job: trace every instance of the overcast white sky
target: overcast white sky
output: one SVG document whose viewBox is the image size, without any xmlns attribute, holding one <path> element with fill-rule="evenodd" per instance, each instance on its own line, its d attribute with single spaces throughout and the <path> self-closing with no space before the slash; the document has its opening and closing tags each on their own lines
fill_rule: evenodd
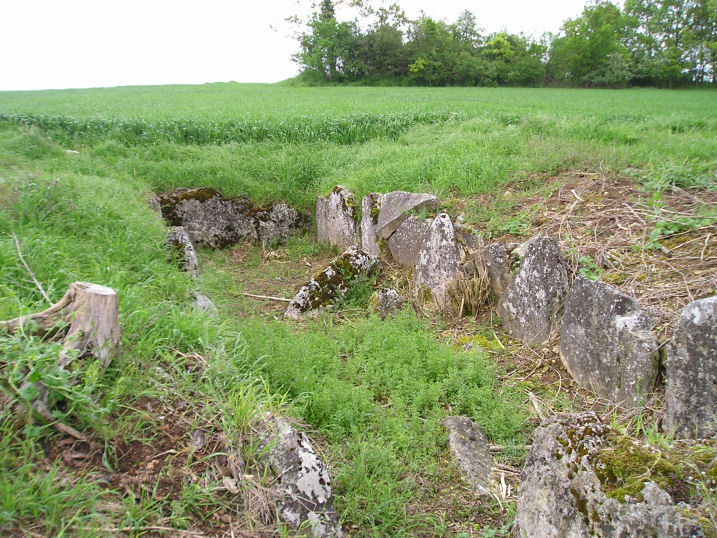
<svg viewBox="0 0 717 538">
<path fill-rule="evenodd" d="M 149 84 L 196 83 L 225 81 L 254 82 L 275 82 L 297 75 L 297 66 L 289 59 L 297 47 L 292 28 L 284 19 L 291 14 L 308 14 L 311 9 L 311 0 L 259 0 L 252 2 L 236 0 L 0 0 L 0 90 L 67 88 Z M 545 31 L 557 32 L 565 18 L 579 16 L 587 0 L 446 0 L 437 1 L 398 0 L 409 16 L 417 16 L 421 10 L 432 17 L 453 22 L 462 10 L 467 9 L 476 14 L 480 26 L 489 32 L 505 30 L 538 36 Z"/>
</svg>

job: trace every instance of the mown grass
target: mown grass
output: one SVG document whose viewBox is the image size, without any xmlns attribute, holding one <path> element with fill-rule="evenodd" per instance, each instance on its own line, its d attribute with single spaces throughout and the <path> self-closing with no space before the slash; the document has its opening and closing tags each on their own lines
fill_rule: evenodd
<svg viewBox="0 0 717 538">
<path fill-rule="evenodd" d="M 494 207 L 467 204 L 466 217 L 497 231 L 522 224 L 510 208 L 527 193 L 541 192 L 539 173 L 552 175 L 578 168 L 630 175 L 646 189 L 662 190 L 674 185 L 714 188 L 717 148 L 717 107 L 714 92 L 614 91 L 495 89 L 282 88 L 269 86 L 225 84 L 202 86 L 0 93 L 0 320 L 43 309 L 46 304 L 18 259 L 11 233 L 16 233 L 24 256 L 54 301 L 73 280 L 89 280 L 119 289 L 123 354 L 109 370 L 59 388 L 61 419 L 109 443 L 121 437 L 150 442 L 160 422 L 132 407 L 141 397 L 190 402 L 233 440 L 244 439 L 252 408 L 279 408 L 305 421 L 314 432 L 334 472 L 338 508 L 346 528 L 358 535 L 440 534 L 447 531 L 444 515 L 429 510 L 447 476 L 445 439 L 438 422 L 448 414 L 470 414 L 494 442 L 510 445 L 525 442 L 525 398 L 497 384 L 498 368 L 480 353 L 458 351 L 441 339 L 427 323 L 408 311 L 385 323 L 367 314 L 357 298 L 343 322 L 328 315 L 299 327 L 255 315 L 241 299 L 230 268 L 219 264 L 221 255 L 203 253 L 211 262 L 196 285 L 166 256 L 164 224 L 147 206 L 149 192 L 204 185 L 262 200 L 284 199 L 310 211 L 317 197 L 338 183 L 351 187 L 359 194 L 398 189 L 437 192 L 449 206 L 459 198 L 512 191 Z M 224 506 L 208 486 L 186 484 L 185 493 L 174 503 L 124 498 L 120 512 L 104 513 L 95 505 L 101 490 L 114 499 L 123 498 L 88 477 L 57 477 L 65 471 L 53 463 L 42 480 L 43 454 L 56 433 L 41 421 L 27 425 L 22 398 L 3 383 L 0 416 L 0 529 L 33 529 L 50 535 L 85 528 L 163 525 L 191 526 L 199 505 Z M 14 370 L 25 376 L 34 357 L 51 352 L 46 342 L 0 336 L 0 350 L 17 353 L 29 364 Z M 191 292 L 197 284 L 219 305 L 221 317 L 211 321 L 191 309 Z M 325 251 L 306 238 L 294 241 L 287 249 L 290 264 Z M 201 373 L 189 371 L 176 351 L 201 355 L 209 364 Z M 26 491 L 21 504 L 9 492 Z M 4 375 L 13 369 L 0 357 Z M 476 514 L 462 507 L 466 521 Z"/>
</svg>

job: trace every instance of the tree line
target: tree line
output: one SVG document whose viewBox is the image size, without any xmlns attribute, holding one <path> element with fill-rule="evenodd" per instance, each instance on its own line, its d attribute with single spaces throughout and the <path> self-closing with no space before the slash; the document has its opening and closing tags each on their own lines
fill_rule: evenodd
<svg viewBox="0 0 717 538">
<path fill-rule="evenodd" d="M 558 34 L 544 34 L 540 39 L 504 32 L 484 34 L 474 13 L 464 10 L 453 24 L 423 15 L 415 20 L 409 19 L 398 4 L 375 8 L 364 0 L 351 0 L 351 5 L 360 9 L 361 20 L 337 20 L 335 0 L 321 0 L 298 36 L 300 49 L 293 59 L 302 67 L 299 79 L 309 83 L 341 83 L 440 86 L 537 86 L 544 85 L 600 87 L 650 86 L 665 87 L 716 84 L 715 67 L 717 59 L 717 0 L 626 0 L 623 9 L 607 0 L 593 0 L 578 17 L 566 20 Z"/>
</svg>

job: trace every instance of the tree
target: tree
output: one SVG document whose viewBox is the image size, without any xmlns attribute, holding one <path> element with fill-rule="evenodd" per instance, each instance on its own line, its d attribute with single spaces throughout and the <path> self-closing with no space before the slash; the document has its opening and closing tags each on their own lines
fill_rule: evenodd
<svg viewBox="0 0 717 538">
<path fill-rule="evenodd" d="M 607 1 L 598 0 L 584 9 L 580 17 L 566 20 L 561 30 L 562 35 L 557 36 L 551 44 L 549 68 L 553 80 L 583 85 L 597 85 L 611 86 L 624 84 L 626 76 L 623 70 L 613 69 L 617 65 L 626 64 L 630 53 L 625 45 L 629 31 L 631 20 L 622 13 L 618 7 Z M 621 73 L 617 79 L 610 79 L 609 73 Z"/>
</svg>

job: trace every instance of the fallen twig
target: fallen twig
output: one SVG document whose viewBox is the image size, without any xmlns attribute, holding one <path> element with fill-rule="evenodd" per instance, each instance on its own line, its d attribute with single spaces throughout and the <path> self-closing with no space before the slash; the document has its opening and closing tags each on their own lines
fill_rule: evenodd
<svg viewBox="0 0 717 538">
<path fill-rule="evenodd" d="M 290 302 L 293 300 L 291 299 L 284 298 L 272 296 L 268 296 L 253 294 L 245 292 L 243 295 L 254 298 L 271 300 L 283 302 Z"/>
<path fill-rule="evenodd" d="M 35 284 L 43 296 L 50 305 L 52 302 L 44 290 L 39 282 L 22 255 L 19 242 L 14 232 L 12 232 L 12 236 L 14 240 L 19 258 L 27 271 L 32 278 Z"/>
</svg>

